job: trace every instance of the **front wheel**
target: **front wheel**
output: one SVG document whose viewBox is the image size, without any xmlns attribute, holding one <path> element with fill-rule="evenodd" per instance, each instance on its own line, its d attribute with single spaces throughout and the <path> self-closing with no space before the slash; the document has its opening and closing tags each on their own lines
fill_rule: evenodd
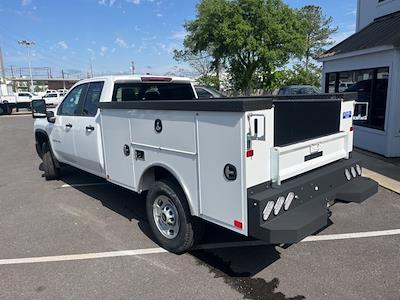
<svg viewBox="0 0 400 300">
<path fill-rule="evenodd" d="M 49 146 L 47 143 L 43 143 L 42 150 L 42 157 L 44 169 L 44 176 L 46 180 L 56 180 L 60 178 L 60 168 L 57 167 L 55 163 L 55 159 L 52 154 Z"/>
<path fill-rule="evenodd" d="M 155 183 L 147 195 L 146 204 L 146 211 L 150 227 L 158 244 L 169 251 L 178 254 L 184 253 L 192 247 L 200 238 L 202 228 L 202 224 L 197 220 L 191 216 L 185 195 L 179 185 L 172 180 L 168 179 L 163 179 Z"/>
</svg>

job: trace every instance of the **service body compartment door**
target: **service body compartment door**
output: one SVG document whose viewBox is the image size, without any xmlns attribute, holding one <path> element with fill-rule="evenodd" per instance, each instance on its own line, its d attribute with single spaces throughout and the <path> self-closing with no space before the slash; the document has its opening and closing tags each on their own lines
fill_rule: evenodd
<svg viewBox="0 0 400 300">
<path fill-rule="evenodd" d="M 192 214 L 198 216 L 198 197 L 197 164 L 196 134 L 195 123 L 195 112 L 187 111 L 140 110 L 135 110 L 130 113 L 131 127 L 132 147 L 134 160 L 135 186 L 136 191 L 145 190 L 152 186 L 146 183 L 145 174 L 154 167 L 160 167 L 168 170 L 177 180 L 185 192 Z M 139 151 L 140 156 L 136 155 Z"/>
<path fill-rule="evenodd" d="M 105 161 L 106 175 L 108 180 L 115 183 L 123 186 L 129 189 L 133 189 L 134 182 L 133 161 L 130 126 L 129 111 L 123 110 L 111 110 L 103 110 L 101 114 L 101 118 L 103 141 L 103 145 Z"/>
<path fill-rule="evenodd" d="M 244 127 L 244 114 L 231 112 L 200 112 L 197 117 L 198 160 L 199 180 L 200 215 L 205 219 L 243 234 L 247 234 L 247 210 L 245 174 L 244 167 L 245 148 Z M 242 224 L 243 228 L 240 228 L 238 221 Z"/>
</svg>

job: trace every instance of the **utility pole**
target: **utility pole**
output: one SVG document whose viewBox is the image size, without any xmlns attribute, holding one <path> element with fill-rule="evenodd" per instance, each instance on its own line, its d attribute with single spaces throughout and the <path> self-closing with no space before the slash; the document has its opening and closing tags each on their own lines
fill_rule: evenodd
<svg viewBox="0 0 400 300">
<path fill-rule="evenodd" d="M 92 79 L 93 77 L 93 60 L 91 57 L 90 62 L 90 73 Z"/>
<path fill-rule="evenodd" d="M 14 71 L 13 66 L 10 66 L 11 73 L 11 77 L 14 78 Z"/>
<path fill-rule="evenodd" d="M 30 85 L 31 83 L 30 89 L 32 93 L 33 91 L 33 79 L 32 74 L 31 61 L 30 57 L 31 53 L 31 46 L 35 45 L 35 42 L 33 41 L 23 40 L 19 40 L 18 43 L 19 45 L 26 46 L 28 51 L 28 61 L 29 65 L 30 79 Z"/>
<path fill-rule="evenodd" d="M 63 81 L 63 89 L 65 89 L 65 82 L 64 78 L 65 78 L 64 70 L 63 69 L 61 70 Z"/>
<path fill-rule="evenodd" d="M 130 67 L 131 71 L 131 74 L 134 75 L 135 70 L 134 61 L 131 61 L 131 69 Z"/>
<path fill-rule="evenodd" d="M 0 46 L 0 60 L 1 76 L 1 81 L 4 81 L 5 83 L 5 72 L 3 59 L 2 50 Z"/>
</svg>

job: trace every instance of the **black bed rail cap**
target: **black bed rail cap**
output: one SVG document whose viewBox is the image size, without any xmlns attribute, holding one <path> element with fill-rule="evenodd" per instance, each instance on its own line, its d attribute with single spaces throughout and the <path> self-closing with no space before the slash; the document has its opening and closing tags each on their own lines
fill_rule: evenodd
<svg viewBox="0 0 400 300">
<path fill-rule="evenodd" d="M 313 94 L 295 95 L 281 96 L 275 95 L 277 96 L 272 96 L 275 102 L 276 101 L 283 101 L 287 100 L 296 101 L 296 100 L 301 101 L 318 101 L 327 100 L 348 101 L 353 101 L 357 100 L 358 94 L 357 92 L 349 92 L 347 93 L 333 93 L 327 94 L 329 93 L 319 94 Z"/>
<path fill-rule="evenodd" d="M 153 110 L 163 110 L 186 111 L 215 111 L 238 112 L 254 111 L 267 109 L 271 109 L 273 101 L 271 97 L 240 97 L 236 98 L 218 98 L 203 100 L 199 99 L 191 100 L 145 100 L 141 101 L 107 102 L 99 102 L 99 109 L 130 109 Z"/>
</svg>

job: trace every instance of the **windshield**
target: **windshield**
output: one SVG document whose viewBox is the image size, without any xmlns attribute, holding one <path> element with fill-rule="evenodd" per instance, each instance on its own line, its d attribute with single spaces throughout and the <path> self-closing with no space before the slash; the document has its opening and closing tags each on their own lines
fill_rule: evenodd
<svg viewBox="0 0 400 300">
<path fill-rule="evenodd" d="M 293 86 L 291 87 L 287 87 L 281 88 L 278 94 L 279 95 L 299 95 L 316 94 L 320 94 L 321 92 L 317 87 L 313 86 Z"/>
</svg>

